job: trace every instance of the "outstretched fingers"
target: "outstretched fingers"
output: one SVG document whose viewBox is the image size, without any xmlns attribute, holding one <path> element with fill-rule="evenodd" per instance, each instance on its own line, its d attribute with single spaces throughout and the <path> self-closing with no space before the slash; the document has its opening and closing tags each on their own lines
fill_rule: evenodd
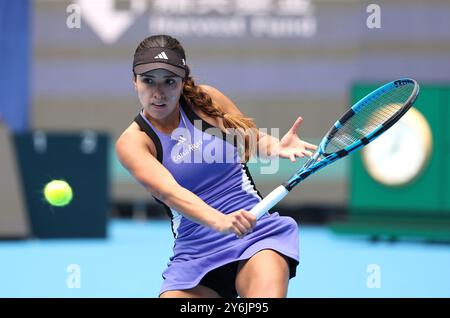
<svg viewBox="0 0 450 318">
<path fill-rule="evenodd" d="M 317 150 L 318 147 L 316 145 L 303 141 L 303 146 L 304 144 L 305 149 L 309 149 L 314 151 Z"/>
<path fill-rule="evenodd" d="M 302 117 L 298 117 L 294 123 L 290 130 L 291 130 L 291 132 L 296 134 L 298 129 L 301 124 L 303 120 L 303 118 Z"/>
</svg>

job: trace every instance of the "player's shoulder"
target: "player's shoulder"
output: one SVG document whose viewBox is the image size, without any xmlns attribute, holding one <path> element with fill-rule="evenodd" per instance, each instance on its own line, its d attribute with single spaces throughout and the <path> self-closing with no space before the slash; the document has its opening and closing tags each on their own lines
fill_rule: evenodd
<svg viewBox="0 0 450 318">
<path fill-rule="evenodd" d="M 141 130 L 137 123 L 133 122 L 127 127 L 117 139 L 115 144 L 117 153 L 119 153 L 129 149 L 130 148 L 134 148 L 136 147 L 149 149 L 150 151 L 155 148 L 152 140 L 147 136 L 145 132 Z"/>
<path fill-rule="evenodd" d="M 214 100 L 220 100 L 221 98 L 225 98 L 226 96 L 218 89 L 217 88 L 207 84 L 201 84 L 197 86 L 201 89 L 201 90 L 209 95 Z"/>
<path fill-rule="evenodd" d="M 202 91 L 206 92 L 211 98 L 213 102 L 214 103 L 223 111 L 226 113 L 240 113 L 240 112 L 234 102 L 222 92 L 218 89 L 212 86 L 205 84 L 200 84 L 202 85 L 198 85 Z"/>
</svg>

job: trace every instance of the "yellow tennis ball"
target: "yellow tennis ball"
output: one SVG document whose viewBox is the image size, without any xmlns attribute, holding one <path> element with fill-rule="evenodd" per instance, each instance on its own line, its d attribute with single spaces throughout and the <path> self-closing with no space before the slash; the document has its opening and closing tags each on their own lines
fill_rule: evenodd
<svg viewBox="0 0 450 318">
<path fill-rule="evenodd" d="M 69 184 L 65 181 L 61 180 L 54 180 L 48 183 L 47 183 L 44 189 L 44 194 L 45 198 L 49 204 L 60 207 L 64 206 L 70 203 L 73 197 L 73 193 L 71 188 Z"/>
</svg>

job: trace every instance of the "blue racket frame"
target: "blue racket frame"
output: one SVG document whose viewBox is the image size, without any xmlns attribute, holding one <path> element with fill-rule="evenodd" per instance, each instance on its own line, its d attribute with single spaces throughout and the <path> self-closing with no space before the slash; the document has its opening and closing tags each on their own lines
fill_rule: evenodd
<svg viewBox="0 0 450 318">
<path fill-rule="evenodd" d="M 400 119 L 410 108 L 417 99 L 419 91 L 419 85 L 415 80 L 408 78 L 403 78 L 388 83 L 380 87 L 363 98 L 350 108 L 332 127 L 320 143 L 317 150 L 307 162 L 289 179 L 273 191 L 253 208 L 250 212 L 254 214 L 258 219 L 283 198 L 297 185 L 303 180 L 315 172 L 343 157 L 363 147 L 378 137 Z M 347 121 L 371 103 L 375 99 L 394 89 L 407 84 L 414 84 L 414 89 L 410 96 L 401 109 L 385 122 L 377 127 L 367 135 L 341 150 L 333 153 L 326 153 L 325 149 L 331 139 Z M 318 161 L 321 156 L 325 157 Z"/>
</svg>

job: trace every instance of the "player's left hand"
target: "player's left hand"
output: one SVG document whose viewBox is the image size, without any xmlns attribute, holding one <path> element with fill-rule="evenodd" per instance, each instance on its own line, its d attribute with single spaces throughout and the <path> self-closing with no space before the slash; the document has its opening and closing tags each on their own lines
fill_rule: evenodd
<svg viewBox="0 0 450 318">
<path fill-rule="evenodd" d="M 278 155 L 282 158 L 286 158 L 291 160 L 291 162 L 296 162 L 296 157 L 302 158 L 305 156 L 312 156 L 313 152 L 317 149 L 317 146 L 304 141 L 299 138 L 297 131 L 299 127 L 303 120 L 302 117 L 298 117 L 294 124 L 289 130 L 282 138 L 279 143 Z"/>
</svg>

